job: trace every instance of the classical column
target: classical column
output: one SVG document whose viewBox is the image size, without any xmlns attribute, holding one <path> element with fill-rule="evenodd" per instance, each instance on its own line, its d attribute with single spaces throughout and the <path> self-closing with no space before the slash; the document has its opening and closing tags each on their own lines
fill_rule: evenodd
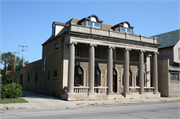
<svg viewBox="0 0 180 119">
<path fill-rule="evenodd" d="M 154 89 L 154 93 L 158 93 L 158 75 L 157 62 L 157 56 L 158 52 L 154 52 L 153 54 L 152 61 L 153 59 L 152 72 L 153 83 Z"/>
<path fill-rule="evenodd" d="M 125 94 L 129 93 L 129 51 L 131 50 L 126 48 L 124 51 L 124 92 Z"/>
<path fill-rule="evenodd" d="M 93 44 L 90 44 L 89 49 L 89 95 L 90 93 L 93 94 L 94 92 L 94 77 L 95 79 L 94 72 L 95 66 L 94 61 L 95 57 L 94 59 L 95 55 L 94 46 Z"/>
<path fill-rule="evenodd" d="M 140 89 L 140 93 L 144 93 L 144 51 L 141 50 L 139 53 L 139 75 Z"/>
<path fill-rule="evenodd" d="M 107 69 L 107 75 L 108 89 L 108 94 L 112 94 L 113 92 L 113 47 L 111 46 L 109 46 L 108 51 L 108 56 Z"/>
<path fill-rule="evenodd" d="M 68 93 L 74 93 L 74 89 L 73 91 L 74 85 L 74 69 L 75 55 L 75 48 L 74 43 L 70 43 L 69 46 L 69 55 L 68 70 Z"/>
</svg>

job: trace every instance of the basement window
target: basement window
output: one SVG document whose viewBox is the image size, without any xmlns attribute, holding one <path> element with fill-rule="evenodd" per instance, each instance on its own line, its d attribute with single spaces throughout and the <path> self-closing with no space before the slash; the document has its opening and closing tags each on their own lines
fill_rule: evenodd
<svg viewBox="0 0 180 119">
<path fill-rule="evenodd" d="M 174 73 L 173 71 L 171 74 L 170 72 L 170 77 L 172 81 L 179 81 L 179 73 Z"/>
</svg>

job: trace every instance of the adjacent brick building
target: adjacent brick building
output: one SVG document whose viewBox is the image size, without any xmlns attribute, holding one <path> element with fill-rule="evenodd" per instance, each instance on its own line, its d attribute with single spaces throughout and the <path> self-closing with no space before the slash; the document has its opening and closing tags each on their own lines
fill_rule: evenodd
<svg viewBox="0 0 180 119">
<path fill-rule="evenodd" d="M 173 31 L 153 36 L 158 38 L 157 42 L 162 46 L 159 47 L 158 64 L 158 68 L 159 90 L 161 94 L 161 96 L 170 97 L 180 97 L 180 73 L 179 75 L 180 69 L 179 65 L 180 61 L 180 30 L 177 30 Z"/>
<path fill-rule="evenodd" d="M 42 94 L 53 95 L 66 100 L 78 100 L 101 99 L 118 99 L 126 97 L 127 98 L 156 97 L 160 97 L 160 93 L 158 91 L 157 56 L 158 50 L 158 46 L 156 37 L 146 37 L 142 35 L 136 35 L 134 32 L 134 27 L 131 26 L 129 22 L 125 21 L 115 25 L 104 24 L 96 15 L 91 15 L 91 16 L 80 19 L 73 18 L 66 23 L 53 22 L 52 27 L 52 36 L 47 41 L 42 44 L 43 47 L 42 60 L 31 63 L 21 69 L 20 72 L 16 72 L 15 80 L 20 82 L 22 85 L 24 90 L 27 90 Z M 152 66 L 150 66 L 150 56 L 152 56 Z"/>
</svg>

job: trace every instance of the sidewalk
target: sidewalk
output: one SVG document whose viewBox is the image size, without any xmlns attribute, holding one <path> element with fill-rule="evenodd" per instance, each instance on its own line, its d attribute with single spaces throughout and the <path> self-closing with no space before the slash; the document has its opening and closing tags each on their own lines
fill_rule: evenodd
<svg viewBox="0 0 180 119">
<path fill-rule="evenodd" d="M 180 101 L 180 98 L 170 98 L 166 97 L 156 98 L 135 99 L 126 99 L 126 98 L 119 100 L 98 100 L 80 101 L 67 101 L 59 99 L 58 98 L 44 95 L 36 94 L 31 92 L 25 91 L 23 91 L 23 93 L 22 98 L 23 98 L 29 102 L 27 103 L 16 103 L 4 104 L 0 104 L 0 111 L 13 110 L 49 110 L 66 109 L 70 109 L 83 107 L 87 106 L 100 105 L 120 104 L 138 103 L 152 103 L 157 102 L 174 101 Z"/>
</svg>

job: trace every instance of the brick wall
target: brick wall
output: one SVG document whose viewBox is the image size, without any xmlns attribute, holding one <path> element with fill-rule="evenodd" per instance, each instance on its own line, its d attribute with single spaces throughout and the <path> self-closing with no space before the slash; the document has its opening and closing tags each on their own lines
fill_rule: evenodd
<svg viewBox="0 0 180 119">
<path fill-rule="evenodd" d="M 168 97 L 169 95 L 169 85 L 170 87 L 169 82 L 169 59 L 160 59 L 162 60 L 158 60 L 158 89 L 161 94 L 161 96 Z"/>
</svg>

